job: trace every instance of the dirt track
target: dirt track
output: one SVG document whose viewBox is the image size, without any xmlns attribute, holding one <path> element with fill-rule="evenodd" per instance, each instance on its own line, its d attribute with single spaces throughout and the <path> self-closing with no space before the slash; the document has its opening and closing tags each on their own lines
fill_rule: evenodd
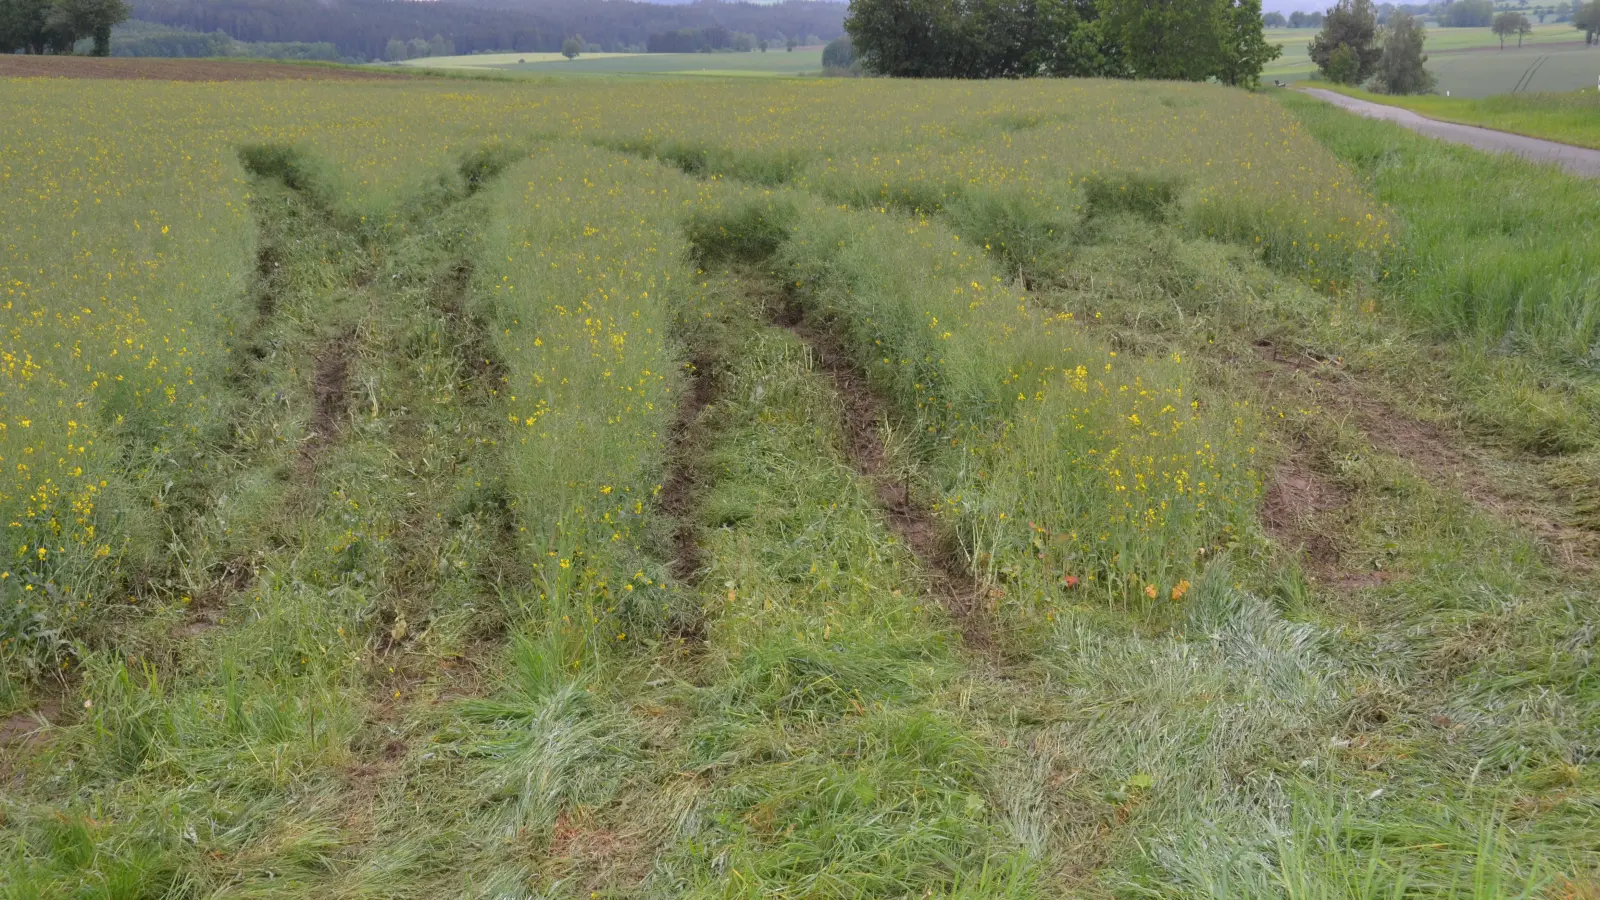
<svg viewBox="0 0 1600 900">
<path fill-rule="evenodd" d="M 1367 101 L 1323 89 L 1301 88 L 1304 93 L 1332 103 L 1346 110 L 1362 116 L 1389 121 L 1430 137 L 1493 153 L 1512 153 L 1533 162 L 1558 165 L 1573 175 L 1600 179 L 1600 151 L 1490 129 L 1435 120 L 1405 109 Z"/>
<path fill-rule="evenodd" d="M 0 78 L 21 78 L 46 77 L 88 79 L 187 81 L 204 82 L 254 80 L 354 80 L 387 79 L 405 77 L 396 73 L 325 66 L 300 65 L 253 61 L 128 58 L 104 58 L 0 54 Z"/>
</svg>

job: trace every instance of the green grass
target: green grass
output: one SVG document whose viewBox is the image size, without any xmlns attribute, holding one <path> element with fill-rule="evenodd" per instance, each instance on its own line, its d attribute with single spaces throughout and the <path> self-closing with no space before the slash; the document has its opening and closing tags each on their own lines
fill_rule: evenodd
<svg viewBox="0 0 1600 900">
<path fill-rule="evenodd" d="M 1526 47 L 1520 50 L 1490 51 L 1435 56 L 1427 64 L 1438 80 L 1436 91 L 1454 98 L 1485 98 L 1509 94 L 1544 93 L 1564 93 L 1596 89 L 1596 68 L 1592 48 L 1550 48 Z"/>
<path fill-rule="evenodd" d="M 1435 119 L 1479 126 L 1600 150 L 1600 92 L 1588 90 L 1562 94 L 1546 93 L 1521 93 L 1473 99 L 1463 97 L 1379 95 L 1329 84 L 1331 89 L 1367 100 L 1406 108 Z"/>
<path fill-rule="evenodd" d="M 1579 366 L 1588 365 L 1600 334 L 1600 285 L 1594 274 L 1600 246 L 1586 225 L 1600 200 L 1596 183 L 1504 156 L 1486 154 L 1420 137 L 1392 124 L 1364 120 L 1293 92 L 1280 95 L 1280 101 L 1297 113 L 1313 133 L 1371 183 L 1374 194 L 1400 212 L 1408 223 L 1401 250 L 1390 263 L 1388 296 L 1407 311 L 1439 325 L 1488 340 L 1521 343 Z"/>
<path fill-rule="evenodd" d="M 395 65 L 414 67 L 448 69 L 457 68 L 480 68 L 519 64 L 564 63 L 570 61 L 559 52 L 500 52 L 453 56 L 424 57 L 402 61 Z M 583 55 L 583 59 L 603 59 L 627 54 L 596 53 Z"/>
</svg>

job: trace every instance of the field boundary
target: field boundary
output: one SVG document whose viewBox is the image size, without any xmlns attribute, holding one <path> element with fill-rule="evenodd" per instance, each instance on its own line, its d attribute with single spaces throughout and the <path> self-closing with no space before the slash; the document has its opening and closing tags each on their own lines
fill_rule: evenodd
<svg viewBox="0 0 1600 900">
<path fill-rule="evenodd" d="M 1492 128 L 1457 120 L 1427 115 L 1408 108 L 1368 99 L 1330 88 L 1296 87 L 1301 93 L 1323 100 L 1354 114 L 1391 122 L 1432 138 L 1466 146 L 1488 153 L 1511 153 L 1535 163 L 1556 165 L 1579 177 L 1600 178 L 1600 150 L 1523 133 Z"/>
<path fill-rule="evenodd" d="M 276 61 L 223 58 L 181 58 L 51 56 L 0 54 L 0 78 L 51 78 L 109 80 L 142 80 L 196 82 L 308 80 L 349 80 L 372 81 L 403 80 L 418 73 L 311 61 Z"/>
</svg>

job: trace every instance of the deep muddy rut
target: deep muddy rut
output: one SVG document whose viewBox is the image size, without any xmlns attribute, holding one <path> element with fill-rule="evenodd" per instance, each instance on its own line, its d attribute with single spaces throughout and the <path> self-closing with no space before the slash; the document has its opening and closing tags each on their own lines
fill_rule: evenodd
<svg viewBox="0 0 1600 900">
<path fill-rule="evenodd" d="M 672 556 L 668 565 L 674 577 L 685 584 L 693 584 L 704 566 L 704 556 L 697 539 L 694 515 L 705 488 L 705 476 L 695 458 L 702 448 L 698 431 L 701 418 L 715 397 L 715 379 L 711 372 L 712 362 L 702 358 L 688 364 L 689 380 L 688 389 L 682 399 L 669 436 L 669 467 L 663 482 L 660 505 L 672 522 Z"/>
<path fill-rule="evenodd" d="M 315 351 L 311 387 L 313 406 L 309 435 L 302 449 L 302 463 L 308 467 L 313 466 L 321 451 L 336 440 L 348 415 L 349 383 L 356 344 L 356 333 L 354 327 L 348 327 L 337 336 L 325 342 Z"/>
</svg>

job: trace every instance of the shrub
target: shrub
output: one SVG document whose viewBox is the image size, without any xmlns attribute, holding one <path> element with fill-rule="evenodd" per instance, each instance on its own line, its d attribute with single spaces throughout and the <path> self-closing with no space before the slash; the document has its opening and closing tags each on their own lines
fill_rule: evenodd
<svg viewBox="0 0 1600 900">
<path fill-rule="evenodd" d="M 786 201 L 760 203 L 754 202 L 729 210 L 696 211 L 689 219 L 686 230 L 691 246 L 691 256 L 702 266 L 731 261 L 758 262 L 770 258 L 787 239 L 795 210 Z"/>
<path fill-rule="evenodd" d="M 1167 221 L 1175 210 L 1183 188 L 1183 180 L 1176 176 L 1135 172 L 1104 176 L 1095 176 L 1084 181 L 1085 207 L 1089 217 L 1104 216 L 1119 212 L 1128 213 L 1153 222 Z"/>
</svg>

